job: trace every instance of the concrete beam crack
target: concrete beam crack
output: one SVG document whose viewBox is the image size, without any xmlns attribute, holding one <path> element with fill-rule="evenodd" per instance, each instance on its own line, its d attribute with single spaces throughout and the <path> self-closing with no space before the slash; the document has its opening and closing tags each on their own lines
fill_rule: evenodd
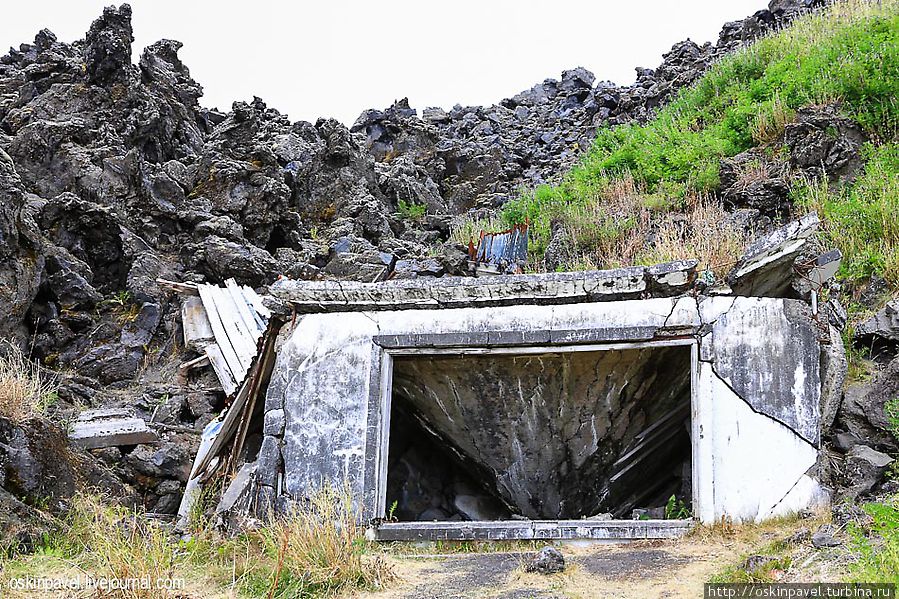
<svg viewBox="0 0 899 599">
<path fill-rule="evenodd" d="M 755 413 L 764 417 L 783 426 L 789 430 L 801 440 L 817 451 L 817 446 L 809 441 L 792 427 L 788 424 L 775 417 L 758 410 L 737 392 L 732 385 L 719 374 L 715 368 L 714 362 L 707 362 L 711 365 L 714 376 L 731 390 L 734 394 L 737 397 Z"/>
<path fill-rule="evenodd" d="M 769 508 L 768 513 L 771 514 L 786 498 L 796 487 L 802 479 L 802 477 L 807 475 L 804 472 L 793 484 L 785 494 L 776 502 Z"/>
<path fill-rule="evenodd" d="M 661 328 L 664 329 L 668 327 L 668 323 L 675 311 L 679 302 L 679 298 L 674 298 L 672 302 L 671 308 L 668 314 L 664 320 Z"/>
</svg>

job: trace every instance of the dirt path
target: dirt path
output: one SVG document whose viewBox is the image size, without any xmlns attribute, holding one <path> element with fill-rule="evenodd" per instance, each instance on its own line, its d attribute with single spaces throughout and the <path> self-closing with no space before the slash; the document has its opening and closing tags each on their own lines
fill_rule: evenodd
<svg viewBox="0 0 899 599">
<path fill-rule="evenodd" d="M 619 545 L 597 545 L 589 547 L 562 547 L 568 566 L 565 572 L 550 576 L 525 573 L 522 566 L 525 553 L 468 553 L 434 557 L 392 556 L 390 560 L 401 581 L 386 591 L 355 596 L 370 599 L 458 599 L 480 598 L 501 599 L 572 599 L 615 598 L 630 599 L 663 597 L 672 598 L 701 596 L 703 583 L 732 560 L 745 546 L 717 541 L 701 542 L 694 541 L 647 542 Z"/>
</svg>

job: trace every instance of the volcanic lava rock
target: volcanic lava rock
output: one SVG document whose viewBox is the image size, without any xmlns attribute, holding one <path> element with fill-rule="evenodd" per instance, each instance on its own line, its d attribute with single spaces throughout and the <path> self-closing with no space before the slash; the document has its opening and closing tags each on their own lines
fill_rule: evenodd
<svg viewBox="0 0 899 599">
<path fill-rule="evenodd" d="M 534 572 L 548 575 L 564 571 L 565 567 L 565 559 L 561 552 L 555 548 L 550 546 L 546 546 L 532 556 L 525 566 L 525 572 Z"/>
</svg>

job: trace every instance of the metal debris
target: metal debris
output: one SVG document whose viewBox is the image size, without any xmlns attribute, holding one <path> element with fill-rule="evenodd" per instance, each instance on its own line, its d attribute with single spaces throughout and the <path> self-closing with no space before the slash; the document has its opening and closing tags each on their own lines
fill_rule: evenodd
<svg viewBox="0 0 899 599">
<path fill-rule="evenodd" d="M 482 230 L 476 247 L 473 240 L 469 242 L 469 258 L 478 265 L 485 265 L 496 272 L 505 274 L 522 272 L 527 259 L 528 239 L 528 222 L 514 225 L 509 230 L 489 233 Z"/>
</svg>

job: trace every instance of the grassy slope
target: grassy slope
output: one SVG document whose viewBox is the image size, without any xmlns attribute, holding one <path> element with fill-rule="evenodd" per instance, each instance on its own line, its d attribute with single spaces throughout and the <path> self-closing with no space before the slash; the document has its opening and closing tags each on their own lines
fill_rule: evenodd
<svg viewBox="0 0 899 599">
<path fill-rule="evenodd" d="M 897 150 L 895 143 L 899 121 L 899 0 L 883 0 L 879 5 L 858 0 L 844 0 L 824 12 L 805 16 L 786 28 L 719 62 L 692 87 L 684 90 L 649 123 L 600 130 L 591 150 L 558 186 L 543 186 L 512 201 L 504 208 L 504 219 L 514 222 L 531 221 L 535 253 L 541 254 L 550 239 L 550 222 L 578 220 L 585 212 L 607 229 L 598 233 L 604 240 L 631 226 L 629 219 L 604 208 L 609 190 L 623 180 L 632 179 L 646 209 L 683 210 L 689 198 L 712 193 L 717 188 L 720 159 L 775 140 L 800 107 L 839 101 L 843 112 L 861 124 L 873 141 L 867 152 L 873 158 L 864 177 L 850 190 L 832 190 L 822 195 L 820 185 L 800 185 L 794 194 L 797 205 L 820 208 L 829 223 L 827 230 L 848 256 L 846 275 L 854 277 L 885 273 L 899 286 L 899 231 L 896 226 Z M 600 253 L 598 266 L 614 265 L 616 256 Z"/>
</svg>

